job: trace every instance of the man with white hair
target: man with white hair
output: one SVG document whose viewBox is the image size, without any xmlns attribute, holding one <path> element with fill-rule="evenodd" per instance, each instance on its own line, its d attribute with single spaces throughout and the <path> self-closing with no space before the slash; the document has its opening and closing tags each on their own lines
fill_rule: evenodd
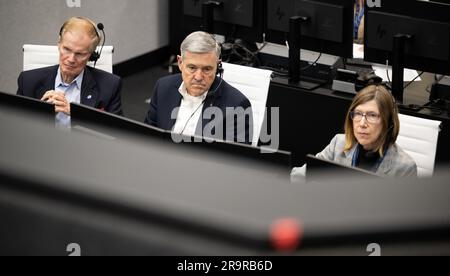
<svg viewBox="0 0 450 276">
<path fill-rule="evenodd" d="M 98 53 L 94 51 L 100 43 L 101 37 L 94 22 L 87 18 L 81 17 L 72 17 L 64 23 L 60 30 L 59 35 L 58 47 L 59 53 L 59 65 L 22 72 L 18 79 L 18 89 L 17 94 L 46 101 L 55 105 L 56 121 L 58 126 L 70 127 L 70 102 L 79 103 L 112 113 L 122 115 L 121 95 L 121 78 L 112 74 L 87 66 L 88 60 L 95 60 L 99 58 Z"/>
<path fill-rule="evenodd" d="M 200 136 L 235 142 L 250 144 L 252 127 L 253 122 L 252 117 L 251 105 L 248 99 L 239 91 L 222 79 L 221 56 L 221 47 L 212 35 L 204 32 L 195 32 L 186 37 L 181 46 L 181 54 L 178 58 L 178 64 L 181 74 L 172 75 L 161 79 L 157 82 L 145 122 L 153 126 L 172 131 L 174 133 L 189 136 Z"/>
</svg>

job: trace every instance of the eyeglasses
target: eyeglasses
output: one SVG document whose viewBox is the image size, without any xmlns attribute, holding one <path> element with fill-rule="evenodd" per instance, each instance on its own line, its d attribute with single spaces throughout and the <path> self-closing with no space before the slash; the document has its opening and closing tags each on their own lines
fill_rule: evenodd
<svg viewBox="0 0 450 276">
<path fill-rule="evenodd" d="M 214 69 L 216 69 L 211 66 L 201 67 L 203 68 L 201 68 L 194 65 L 188 65 L 187 64 L 186 69 L 189 74 L 194 74 L 200 69 L 203 75 L 208 76 L 209 76 L 214 73 Z"/>
<path fill-rule="evenodd" d="M 71 55 L 73 54 L 75 59 L 79 60 L 83 60 L 87 58 L 92 54 L 89 52 L 84 53 L 74 52 L 66 47 L 64 46 L 60 46 L 62 47 L 59 47 L 62 55 Z"/>
<path fill-rule="evenodd" d="M 380 119 L 380 115 L 374 112 L 362 113 L 363 112 L 353 111 L 355 112 L 351 112 L 350 115 L 351 119 L 356 122 L 360 122 L 361 121 L 364 116 L 366 120 L 366 121 L 370 123 L 379 123 Z"/>
</svg>

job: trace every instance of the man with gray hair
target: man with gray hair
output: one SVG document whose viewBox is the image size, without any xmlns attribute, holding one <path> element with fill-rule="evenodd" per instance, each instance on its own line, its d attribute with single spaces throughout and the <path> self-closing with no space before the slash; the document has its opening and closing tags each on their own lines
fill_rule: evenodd
<svg viewBox="0 0 450 276">
<path fill-rule="evenodd" d="M 199 136 L 250 144 L 252 135 L 252 126 L 253 122 L 250 102 L 242 93 L 223 80 L 220 56 L 221 52 L 221 47 L 212 35 L 204 32 L 194 32 L 185 38 L 181 46 L 181 56 L 177 57 L 181 74 L 172 75 L 160 79 L 156 84 L 145 123 L 180 134 L 188 136 Z"/>
</svg>

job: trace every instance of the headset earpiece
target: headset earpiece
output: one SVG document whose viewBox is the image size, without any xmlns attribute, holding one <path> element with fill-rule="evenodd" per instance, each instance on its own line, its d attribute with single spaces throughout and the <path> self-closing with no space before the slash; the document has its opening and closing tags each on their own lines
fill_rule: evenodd
<svg viewBox="0 0 450 276">
<path fill-rule="evenodd" d="M 219 62 L 217 68 L 216 75 L 220 77 L 221 78 L 222 78 L 224 70 L 223 67 L 222 62 Z"/>
<path fill-rule="evenodd" d="M 89 61 L 93 62 L 97 62 L 100 57 L 100 55 L 98 51 L 94 51 L 91 55 L 89 59 Z"/>
<path fill-rule="evenodd" d="M 218 66 L 217 64 L 216 76 L 220 77 L 221 78 L 222 78 L 224 71 L 221 60 L 221 55 L 219 58 Z M 209 34 L 214 42 L 215 42 L 217 46 L 218 44 L 218 47 L 222 48 L 222 45 L 219 43 L 218 42 L 213 34 Z"/>
<path fill-rule="evenodd" d="M 96 63 L 100 58 L 101 54 L 102 53 L 95 50 L 91 55 L 89 59 L 89 61 Z M 92 24 L 96 34 L 99 40 L 99 45 L 102 39 L 97 28 L 97 26 L 101 26 L 101 30 L 103 30 L 103 25 L 104 24 L 100 23 L 96 26 L 95 24 Z"/>
</svg>

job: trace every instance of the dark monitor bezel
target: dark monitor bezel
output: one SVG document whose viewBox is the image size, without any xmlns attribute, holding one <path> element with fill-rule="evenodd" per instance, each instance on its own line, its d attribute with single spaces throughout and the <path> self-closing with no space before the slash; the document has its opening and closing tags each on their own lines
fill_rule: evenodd
<svg viewBox="0 0 450 276">
<path fill-rule="evenodd" d="M 40 100 L 20 95 L 12 94 L 0 91 L 0 105 L 6 106 L 22 112 L 34 113 L 40 115 L 44 118 L 50 123 L 55 123 L 55 109 L 54 105 Z"/>
<path fill-rule="evenodd" d="M 40 100 L 20 95 L 12 94 L 0 91 L 0 104 L 4 104 L 16 108 L 25 109 L 33 112 L 37 112 L 49 115 L 55 115 L 54 105 Z"/>
<path fill-rule="evenodd" d="M 307 170 L 306 171 L 306 180 L 309 181 L 325 180 L 330 177 L 329 173 L 335 174 L 339 176 L 349 177 L 372 178 L 370 179 L 384 177 L 372 172 L 355 167 L 349 166 L 328 160 L 323 159 L 310 154 L 309 153 L 306 157 Z"/>
<path fill-rule="evenodd" d="M 429 2 L 437 3 L 442 4 L 446 4 L 450 5 L 450 0 L 429 0 Z"/>
<path fill-rule="evenodd" d="M 342 42 L 329 41 L 324 39 L 315 38 L 302 35 L 302 41 L 301 39 L 302 49 L 323 53 L 349 58 L 353 57 L 353 16 L 354 4 L 353 0 L 302 0 L 302 1 L 320 4 L 324 4 L 327 6 L 334 6 L 343 8 L 343 17 Z M 288 31 L 285 32 L 277 30 L 270 29 L 266 21 L 266 41 L 284 45 L 287 40 L 288 42 Z M 269 9 L 266 5 L 266 18 L 269 18 Z M 293 5 L 296 0 L 282 0 L 292 2 Z M 286 30 L 288 30 L 288 26 L 286 26 Z"/>
<path fill-rule="evenodd" d="M 279 150 L 272 153 L 261 153 L 261 148 L 253 147 L 249 145 L 225 141 L 217 141 L 211 142 L 210 140 L 198 138 L 194 141 L 195 137 L 178 136 L 177 139 L 190 142 L 175 143 L 172 138 L 172 132 L 165 130 L 139 122 L 83 105 L 75 103 L 71 103 L 71 121 L 72 129 L 84 131 L 102 137 L 112 139 L 128 139 L 131 137 L 138 137 L 146 139 L 150 138 L 164 140 L 177 146 L 188 147 L 196 147 L 196 150 L 216 151 L 224 155 L 230 155 L 233 157 L 240 157 L 254 161 L 260 164 L 278 168 L 277 171 L 284 172 L 287 178 L 292 167 L 292 157 L 290 152 Z"/>
<path fill-rule="evenodd" d="M 76 103 L 71 103 L 71 127 L 80 130 L 79 126 L 83 127 L 83 128 L 95 131 L 102 135 L 108 136 L 112 138 L 121 138 L 125 137 L 121 133 L 129 138 L 129 134 L 162 138 L 166 137 L 170 134 L 167 131 L 117 115 L 84 105 Z"/>
</svg>

